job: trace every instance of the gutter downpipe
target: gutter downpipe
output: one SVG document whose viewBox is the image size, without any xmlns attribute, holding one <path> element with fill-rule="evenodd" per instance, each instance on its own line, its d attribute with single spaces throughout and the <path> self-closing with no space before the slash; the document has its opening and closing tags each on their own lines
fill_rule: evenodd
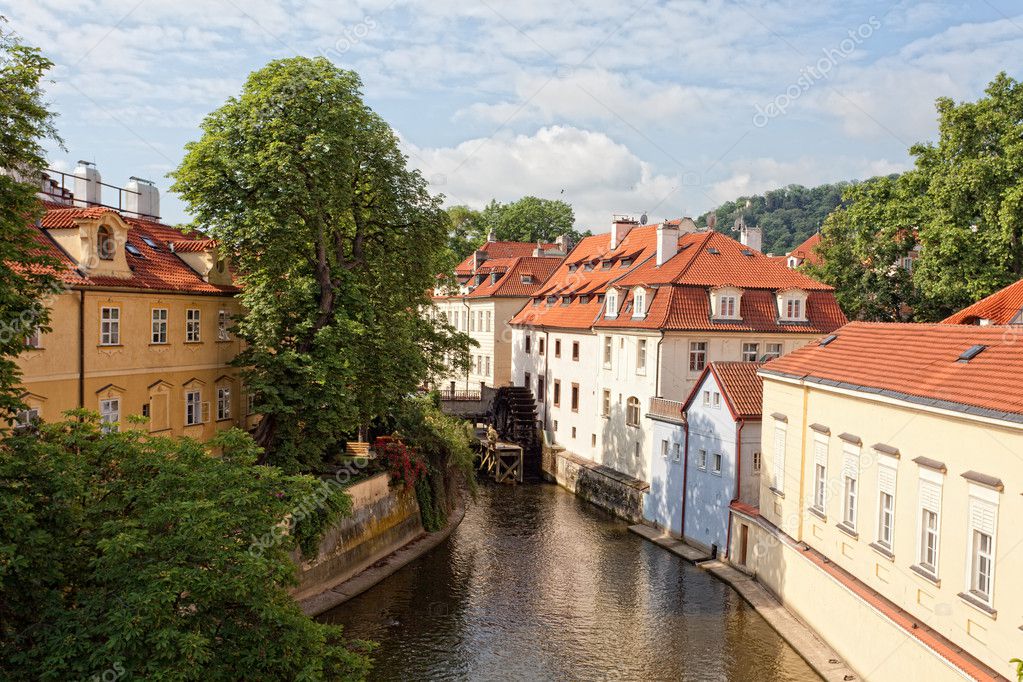
<svg viewBox="0 0 1023 682">
<path fill-rule="evenodd" d="M 800 464 L 799 477 L 799 495 L 797 499 L 798 541 L 802 543 L 803 539 L 804 518 L 802 506 L 804 498 L 805 482 L 805 469 L 807 442 L 807 425 L 809 387 L 802 385 L 803 393 Z"/>
<path fill-rule="evenodd" d="M 681 412 L 684 434 L 683 482 L 682 501 L 680 535 L 683 541 L 685 540 L 685 524 L 687 501 L 688 488 L 687 484 L 689 455 L 689 424 L 688 419 L 683 407 Z"/>
<path fill-rule="evenodd" d="M 544 327 L 544 396 L 539 397 L 543 402 L 543 422 L 544 428 L 546 431 L 548 420 L 548 401 L 546 395 L 547 388 L 550 382 L 549 369 L 549 355 L 552 351 L 550 346 L 549 331 Z"/>
<path fill-rule="evenodd" d="M 85 314 L 85 289 L 80 289 L 79 303 L 78 328 L 78 347 L 79 355 L 78 362 L 79 368 L 78 375 L 78 405 L 79 409 L 84 409 L 85 381 L 85 336 L 84 332 Z"/>
<path fill-rule="evenodd" d="M 736 487 L 733 501 L 740 499 L 741 493 L 742 444 L 741 437 L 745 421 L 744 419 L 740 419 L 737 424 L 736 431 L 736 468 L 735 483 Z M 729 511 L 725 552 L 726 559 L 730 557 L 730 553 L 732 529 L 732 515 Z"/>
<path fill-rule="evenodd" d="M 657 342 L 655 361 L 655 395 L 659 397 L 663 397 L 660 388 L 660 371 L 661 347 L 665 334 L 662 329 L 660 332 L 660 337 Z"/>
</svg>

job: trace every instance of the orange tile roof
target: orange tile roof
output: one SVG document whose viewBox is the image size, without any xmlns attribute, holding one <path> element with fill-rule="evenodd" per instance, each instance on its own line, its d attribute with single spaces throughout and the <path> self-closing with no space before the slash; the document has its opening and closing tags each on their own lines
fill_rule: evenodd
<svg viewBox="0 0 1023 682">
<path fill-rule="evenodd" d="M 788 255 L 797 257 L 811 264 L 818 265 L 823 261 L 816 249 L 820 241 L 821 236 L 819 232 L 816 232 L 799 245 L 792 250 Z"/>
<path fill-rule="evenodd" d="M 199 245 L 208 249 L 212 241 L 201 235 L 187 235 L 175 228 L 151 220 L 127 217 L 113 209 L 104 207 L 70 207 L 50 202 L 44 202 L 47 209 L 39 224 L 34 226 L 37 241 L 61 264 L 56 273 L 68 286 L 79 287 L 128 288 L 208 294 L 232 295 L 238 292 L 238 287 L 216 285 L 205 281 L 190 267 L 171 251 L 168 244 L 182 245 L 184 250 L 200 250 Z M 47 229 L 76 228 L 78 220 L 99 217 L 109 212 L 118 213 L 129 226 L 127 243 L 139 251 L 142 255 L 125 254 L 133 275 L 128 278 L 85 276 L 77 269 L 78 265 L 47 233 Z M 145 242 L 144 237 L 151 239 L 158 246 L 154 248 Z"/>
<path fill-rule="evenodd" d="M 487 252 L 488 260 L 498 258 L 512 258 L 532 256 L 537 247 L 537 243 L 505 241 L 488 241 L 476 250 Z M 455 274 L 463 276 L 473 275 L 474 253 L 470 254 L 455 267 Z M 553 250 L 559 248 L 557 244 L 549 243 L 542 245 L 544 249 L 549 249 Z"/>
<path fill-rule="evenodd" d="M 763 381 L 758 372 L 764 363 L 746 362 L 711 362 L 706 366 L 683 405 L 682 411 L 685 412 L 698 396 L 700 389 L 708 374 L 713 374 L 718 385 L 721 389 L 733 418 L 738 419 L 757 419 L 761 418 L 763 387 Z"/>
<path fill-rule="evenodd" d="M 834 340 L 823 346 L 813 343 L 766 364 L 761 371 L 764 376 L 776 375 L 891 397 L 909 402 L 1015 422 L 1023 422 L 1023 343 L 1014 343 L 1014 328 L 932 324 L 907 324 L 852 322 L 836 331 Z M 975 345 L 986 346 L 984 350 L 967 362 L 957 361 L 963 352 Z"/>
<path fill-rule="evenodd" d="M 1023 324 L 1023 279 L 969 306 L 942 321 L 946 324 L 979 324 L 980 320 L 987 320 L 996 325 L 1018 325 Z"/>
<path fill-rule="evenodd" d="M 504 297 L 532 297 L 545 283 L 562 262 L 562 258 L 531 256 L 527 257 L 494 259 L 497 263 L 487 260 L 476 274 L 499 275 L 495 283 L 490 276 L 468 294 L 467 298 Z M 525 283 L 521 280 L 524 275 L 531 275 L 531 282 Z"/>
</svg>

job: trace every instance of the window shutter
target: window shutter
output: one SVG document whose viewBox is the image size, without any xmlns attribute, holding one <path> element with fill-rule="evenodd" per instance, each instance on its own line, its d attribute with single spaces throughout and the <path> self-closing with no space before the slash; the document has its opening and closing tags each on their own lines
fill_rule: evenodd
<svg viewBox="0 0 1023 682">
<path fill-rule="evenodd" d="M 896 486 L 896 469 L 879 464 L 878 469 L 878 485 L 880 492 L 886 493 L 894 497 Z"/>
<path fill-rule="evenodd" d="M 827 468 L 828 452 L 828 441 L 825 437 L 817 436 L 814 443 L 814 456 L 815 464 Z"/>
<path fill-rule="evenodd" d="M 786 426 L 781 423 L 776 423 L 775 427 L 774 450 L 774 488 L 779 491 L 784 491 L 785 459 L 786 433 Z"/>
<path fill-rule="evenodd" d="M 995 506 L 987 502 L 974 498 L 970 498 L 969 520 L 971 528 L 994 537 L 996 524 L 997 510 Z"/>
<path fill-rule="evenodd" d="M 858 480 L 860 453 L 860 447 L 852 444 L 846 443 L 843 447 L 844 456 L 843 467 L 843 477 Z"/>
<path fill-rule="evenodd" d="M 940 512 L 941 498 L 941 487 L 931 481 L 920 480 L 920 504 L 921 508 L 934 512 L 936 514 Z"/>
<path fill-rule="evenodd" d="M 202 423 L 208 423 L 211 421 L 210 414 L 211 413 L 210 406 L 210 402 L 206 401 L 201 404 L 201 419 Z"/>
</svg>

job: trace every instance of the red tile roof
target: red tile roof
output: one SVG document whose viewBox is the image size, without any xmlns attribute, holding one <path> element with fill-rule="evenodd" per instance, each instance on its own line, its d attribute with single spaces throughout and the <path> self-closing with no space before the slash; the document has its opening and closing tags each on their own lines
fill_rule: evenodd
<svg viewBox="0 0 1023 682">
<path fill-rule="evenodd" d="M 488 241 L 476 250 L 487 252 L 488 260 L 499 258 L 511 258 L 532 256 L 537 247 L 537 243 L 505 241 Z M 474 252 L 456 266 L 455 271 L 456 275 L 467 276 L 473 274 Z M 554 250 L 559 248 L 557 244 L 548 243 L 542 245 L 544 249 Z"/>
<path fill-rule="evenodd" d="M 853 322 L 835 331 L 835 339 L 823 346 L 813 343 L 766 364 L 761 371 L 764 376 L 777 375 L 883 395 L 920 404 L 1023 423 L 1023 343 L 1016 342 L 1014 328 L 932 324 L 900 324 Z M 986 346 L 984 350 L 967 362 L 957 361 L 963 352 L 975 345 Z"/>
<path fill-rule="evenodd" d="M 679 253 L 660 266 L 656 265 L 656 224 L 633 228 L 613 252 L 609 250 L 610 234 L 604 233 L 583 239 L 536 297 L 571 296 L 568 306 L 560 298 L 551 305 L 542 300 L 539 305 L 529 305 L 512 320 L 512 324 L 568 328 L 602 327 L 674 330 L 755 331 L 775 331 L 795 333 L 829 333 L 847 321 L 838 306 L 831 288 L 717 232 L 699 232 L 682 235 L 679 241 Z M 743 320 L 721 324 L 711 320 L 708 288 L 731 285 L 744 289 L 741 305 Z M 775 299 L 776 291 L 796 287 L 808 292 L 808 323 L 778 324 Z M 597 296 L 613 286 L 625 289 L 619 315 L 612 319 L 604 318 Z M 647 292 L 647 314 L 642 320 L 631 316 L 632 287 L 643 285 Z M 583 293 L 591 297 L 585 304 L 579 297 Z M 584 264 L 592 264 L 592 270 L 585 269 Z"/>
<path fill-rule="evenodd" d="M 983 299 L 943 320 L 944 324 L 979 324 L 981 320 L 986 320 L 995 325 L 1023 324 L 1023 279 Z"/>
<path fill-rule="evenodd" d="M 713 362 L 708 364 L 683 405 L 684 413 L 697 397 L 702 385 L 708 374 L 712 374 L 721 390 L 732 414 L 735 419 L 760 419 L 762 410 L 763 380 L 757 373 L 764 363 L 744 362 Z"/>
<path fill-rule="evenodd" d="M 816 249 L 820 241 L 821 236 L 819 232 L 816 232 L 799 245 L 792 250 L 788 255 L 797 257 L 811 264 L 818 265 L 823 261 Z"/>
<path fill-rule="evenodd" d="M 562 259 L 551 257 L 530 257 L 502 258 L 485 261 L 475 274 L 488 275 L 483 283 L 476 287 L 468 294 L 468 298 L 503 297 L 531 297 L 544 286 L 547 280 L 561 264 Z M 531 282 L 523 282 L 522 278 L 527 275 L 531 278 Z M 495 283 L 491 278 L 495 273 L 499 277 Z"/>
<path fill-rule="evenodd" d="M 176 248 L 183 246 L 182 250 L 205 250 L 213 241 L 201 235 L 187 235 L 180 230 L 151 220 L 127 217 L 113 209 L 102 207 L 71 207 L 44 201 L 47 209 L 38 226 L 34 226 L 37 240 L 61 265 L 56 273 L 67 285 L 77 287 L 130 288 L 208 294 L 234 295 L 238 287 L 217 285 L 206 282 L 190 267 L 170 250 L 169 243 L 173 242 Z M 80 220 L 100 217 L 108 212 L 118 214 L 129 226 L 127 243 L 139 251 L 142 255 L 125 254 L 132 273 L 131 277 L 121 278 L 106 276 L 85 276 L 77 269 L 79 265 L 48 236 L 47 229 L 75 228 Z M 145 236 L 158 245 L 154 248 L 145 242 Z"/>
</svg>

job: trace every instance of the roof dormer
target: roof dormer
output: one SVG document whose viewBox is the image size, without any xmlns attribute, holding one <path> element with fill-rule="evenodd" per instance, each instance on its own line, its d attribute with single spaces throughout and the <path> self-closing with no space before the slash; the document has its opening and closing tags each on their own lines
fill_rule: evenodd
<svg viewBox="0 0 1023 682">
<path fill-rule="evenodd" d="M 641 286 L 637 286 L 632 291 L 633 306 L 632 315 L 632 319 L 643 319 L 646 317 L 648 305 L 648 292 Z"/>
<path fill-rule="evenodd" d="M 613 287 L 607 290 L 605 301 L 605 317 L 609 319 L 616 319 L 618 315 L 619 303 L 619 291 Z"/>
<path fill-rule="evenodd" d="M 198 239 L 170 242 L 171 250 L 204 280 L 212 284 L 227 286 L 233 284 L 229 258 L 220 254 L 218 250 L 216 241 L 212 239 Z"/>
<path fill-rule="evenodd" d="M 75 217 L 73 226 L 48 229 L 48 233 L 68 254 L 74 260 L 81 271 L 89 276 L 108 277 L 126 279 L 133 275 L 126 256 L 126 247 L 131 226 L 124 221 L 116 211 L 109 209 L 89 209 L 80 217 Z"/>
<path fill-rule="evenodd" d="M 808 295 L 806 291 L 798 288 L 793 287 L 777 291 L 777 296 L 778 318 L 781 323 L 792 322 L 807 322 L 807 301 Z"/>
<path fill-rule="evenodd" d="M 729 285 L 711 289 L 710 294 L 712 320 L 741 320 L 741 301 L 743 290 L 737 287 Z"/>
</svg>

